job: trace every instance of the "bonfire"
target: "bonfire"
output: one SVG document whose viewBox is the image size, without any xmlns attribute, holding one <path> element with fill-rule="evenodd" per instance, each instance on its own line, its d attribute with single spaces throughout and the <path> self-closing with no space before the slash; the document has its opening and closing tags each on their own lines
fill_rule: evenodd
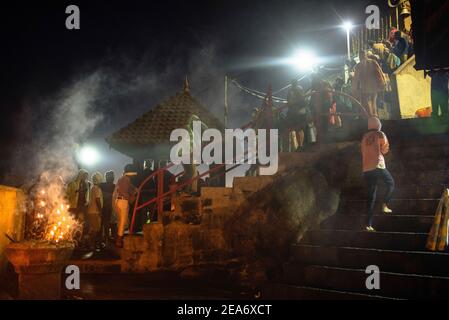
<svg viewBox="0 0 449 320">
<path fill-rule="evenodd" d="M 69 211 L 69 206 L 65 197 L 65 188 L 61 178 L 56 178 L 51 182 L 41 177 L 40 181 L 34 185 L 30 191 L 27 217 L 26 232 L 27 239 L 32 241 L 43 242 L 54 244 L 58 244 L 70 242 L 75 244 L 80 240 L 82 232 L 82 226 Z"/>
</svg>

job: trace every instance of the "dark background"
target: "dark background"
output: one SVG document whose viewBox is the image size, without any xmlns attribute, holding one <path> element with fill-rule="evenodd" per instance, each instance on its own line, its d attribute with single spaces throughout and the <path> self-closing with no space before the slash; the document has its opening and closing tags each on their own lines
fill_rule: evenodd
<svg viewBox="0 0 449 320">
<path fill-rule="evenodd" d="M 191 77 L 192 90 L 221 119 L 222 82 L 225 74 L 234 75 L 247 86 L 264 91 L 270 82 L 275 90 L 289 82 L 298 73 L 289 66 L 270 64 L 269 61 L 285 57 L 291 54 L 297 46 L 311 47 L 321 56 L 329 58 L 329 65 L 346 54 L 345 34 L 338 26 L 347 18 L 358 24 L 364 23 L 366 6 L 377 2 L 384 11 L 386 1 L 347 0 L 343 1 L 220 1 L 120 1 L 23 1 L 8 5 L 2 2 L 0 29 L 1 48 L 0 143 L 1 148 L 0 173 L 2 177 L 16 166 L 26 166 L 34 160 L 32 152 L 20 153 L 24 146 L 53 125 L 49 119 L 53 106 L 41 101 L 58 94 L 61 90 L 98 69 L 105 70 L 110 77 L 106 91 L 114 95 L 94 107 L 103 114 L 103 119 L 85 139 L 103 140 L 105 136 L 125 125 L 166 97 L 180 89 L 185 75 Z M 247 120 L 253 106 L 261 103 L 234 91 L 232 95 L 230 115 L 235 126 Z M 71 4 L 79 5 L 81 13 L 81 30 L 66 30 L 65 25 L 66 16 L 65 8 Z M 137 84 L 138 89 L 127 90 L 127 84 Z"/>
<path fill-rule="evenodd" d="M 449 27 L 447 19 L 449 16 L 449 1 L 445 0 L 412 0 L 411 4 L 415 10 L 412 10 L 413 29 L 413 33 L 416 57 L 416 64 L 415 68 L 422 70 L 445 68 L 449 65 L 449 57 L 448 53 L 449 47 Z"/>
</svg>

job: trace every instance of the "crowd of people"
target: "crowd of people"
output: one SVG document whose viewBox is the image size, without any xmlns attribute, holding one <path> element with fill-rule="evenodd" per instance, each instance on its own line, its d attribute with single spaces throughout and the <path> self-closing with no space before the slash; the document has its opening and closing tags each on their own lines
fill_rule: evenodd
<svg viewBox="0 0 449 320">
<path fill-rule="evenodd" d="M 73 239 L 79 249 L 100 252 L 111 246 L 122 247 L 125 233 L 132 227 L 132 233 L 142 232 L 145 224 L 160 221 L 156 200 L 148 205 L 143 205 L 158 197 L 158 180 L 161 176 L 163 181 L 161 192 L 165 194 L 169 191 L 198 195 L 202 186 L 224 186 L 224 167 L 213 171 L 208 179 L 198 179 L 198 172 L 193 165 L 183 165 L 183 172 L 177 175 L 172 174 L 169 170 L 156 171 L 154 160 L 148 159 L 143 162 L 142 168 L 133 164 L 129 164 L 124 167 L 123 175 L 117 179 L 113 171 L 108 171 L 103 174 L 95 172 L 90 176 L 88 171 L 80 169 L 73 179 L 65 183 L 61 177 L 47 172 L 41 174 L 31 186 L 23 186 L 24 191 L 29 195 L 29 206 L 26 221 L 26 239 L 43 239 L 46 231 L 46 219 L 54 206 L 50 201 L 54 198 L 66 202 L 68 210 L 79 224 Z M 171 195 L 163 197 L 162 210 L 166 212 L 175 210 Z M 167 161 L 160 161 L 157 166 L 161 168 L 166 167 Z M 48 206 L 41 206 L 43 202 L 48 202 Z M 188 183 L 192 180 L 197 183 Z M 140 187 L 140 196 L 137 195 Z"/>
<path fill-rule="evenodd" d="M 100 251 L 105 248 L 111 243 L 120 248 L 123 247 L 123 238 L 126 231 L 130 226 L 136 204 L 138 187 L 142 185 L 141 192 L 137 205 L 140 205 L 156 197 L 157 176 L 154 175 L 153 162 L 149 160 L 144 162 L 142 170 L 131 164 L 126 165 L 122 176 L 115 183 L 115 175 L 113 171 L 108 171 L 103 175 L 97 171 L 89 178 L 89 174 L 85 169 L 80 169 L 76 177 L 68 183 L 66 188 L 69 210 L 83 226 L 83 235 L 79 242 L 79 247 Z M 158 220 L 157 211 L 154 204 L 137 210 L 134 221 L 133 232 L 141 232 L 145 223 L 155 222 Z M 167 192 L 174 181 L 174 177 L 169 171 L 164 171 L 164 192 Z M 165 204 L 163 209 L 170 210 L 170 204 Z"/>
<path fill-rule="evenodd" d="M 104 177 L 98 172 L 93 174 L 90 182 L 88 173 L 85 169 L 80 169 L 76 177 L 67 184 L 67 198 L 69 206 L 69 210 L 83 226 L 82 238 L 78 240 L 80 246 L 99 251 L 107 245 L 111 240 L 115 240 L 118 245 L 119 238 L 118 225 L 123 224 L 123 220 L 126 220 L 121 211 L 115 210 L 118 206 L 114 198 L 118 198 L 115 182 L 115 176 L 113 171 L 109 171 L 105 173 Z"/>
<path fill-rule="evenodd" d="M 333 85 L 328 81 L 319 73 L 315 73 L 310 76 L 310 83 L 307 91 L 295 80 L 291 81 L 290 89 L 287 96 L 287 103 L 286 108 L 271 108 L 270 112 L 266 112 L 266 106 L 254 109 L 252 117 L 252 127 L 255 129 L 279 129 L 279 144 L 281 152 L 288 152 L 303 151 L 313 145 L 321 145 L 327 138 L 327 132 L 341 128 L 343 124 L 359 118 L 361 111 L 354 106 L 354 100 L 350 95 L 350 87 L 341 77 L 337 77 Z"/>
<path fill-rule="evenodd" d="M 348 61 L 349 71 L 349 77 L 347 87 L 351 88 L 349 93 L 361 102 L 362 105 L 370 116 L 378 116 L 378 108 L 382 106 L 385 102 L 391 102 L 389 92 L 391 92 L 390 77 L 401 65 L 414 55 L 413 44 L 413 39 L 411 35 L 393 28 L 390 32 L 389 38 L 382 42 L 377 42 L 371 41 L 368 45 L 368 49 L 360 51 L 358 57 L 359 63 L 354 60 Z"/>
<path fill-rule="evenodd" d="M 357 59 L 348 62 L 348 74 L 346 82 L 341 76 L 334 79 L 333 84 L 318 72 L 313 74 L 309 78 L 308 91 L 298 84 L 297 80 L 292 81 L 287 97 L 287 113 L 273 109 L 266 113 L 265 107 L 253 109 L 253 128 L 278 128 L 281 138 L 280 145 L 281 151 L 287 152 L 304 150 L 308 145 L 319 144 L 325 140 L 327 133 L 333 129 L 342 127 L 345 123 L 358 118 L 357 113 L 364 112 L 366 116 L 379 117 L 378 110 L 391 102 L 391 87 L 389 79 L 390 75 L 414 54 L 413 49 L 413 40 L 410 34 L 405 33 L 393 28 L 388 39 L 380 43 L 371 42 L 368 49 L 360 51 Z M 441 81 L 436 80 L 431 82 L 437 86 Z M 447 106 L 444 111 L 449 114 Z M 363 110 L 358 106 L 359 102 Z"/>
</svg>

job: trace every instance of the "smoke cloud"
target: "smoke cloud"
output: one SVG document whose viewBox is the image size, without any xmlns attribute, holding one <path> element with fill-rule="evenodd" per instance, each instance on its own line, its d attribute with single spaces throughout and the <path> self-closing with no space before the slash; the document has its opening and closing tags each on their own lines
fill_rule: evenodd
<svg viewBox="0 0 449 320">
<path fill-rule="evenodd" d="M 51 172 L 61 177 L 66 181 L 77 174 L 78 166 L 75 156 L 77 150 L 88 138 L 97 137 L 102 141 L 108 135 L 126 125 L 170 96 L 181 90 L 185 75 L 189 78 L 192 94 L 222 122 L 224 118 L 224 77 L 227 73 L 220 51 L 220 45 L 210 43 L 202 47 L 171 57 L 165 66 L 155 65 L 155 57 L 149 51 L 138 58 L 128 55 L 107 57 L 95 67 L 90 68 L 93 72 L 75 76 L 72 81 L 51 97 L 30 97 L 23 108 L 17 124 L 18 146 L 11 156 L 11 168 L 4 180 L 10 185 L 18 186 L 24 183 L 29 183 L 43 172 Z M 259 106 L 261 101 L 246 96 L 229 84 L 228 98 L 229 102 L 228 123 L 230 127 L 238 127 L 249 120 L 253 107 Z M 183 54 L 188 54 L 187 60 Z"/>
</svg>

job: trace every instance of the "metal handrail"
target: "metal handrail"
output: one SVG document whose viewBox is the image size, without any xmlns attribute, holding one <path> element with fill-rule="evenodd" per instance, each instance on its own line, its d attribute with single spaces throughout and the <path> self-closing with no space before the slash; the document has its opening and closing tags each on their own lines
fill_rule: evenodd
<svg viewBox="0 0 449 320">
<path fill-rule="evenodd" d="M 164 193 L 164 172 L 174 166 L 174 162 L 163 168 L 158 169 L 145 179 L 140 185 L 137 190 L 137 196 L 135 202 L 133 213 L 129 230 L 129 234 L 133 234 L 136 215 L 137 211 L 156 202 L 157 204 L 157 209 L 159 216 L 163 211 L 163 202 L 166 197 L 176 192 L 180 189 L 209 174 L 216 171 L 221 168 L 225 167 L 228 164 L 219 164 L 208 170 L 176 186 L 177 187 Z M 140 205 L 138 205 L 143 187 L 154 177 L 157 177 L 157 195 L 152 199 Z M 327 89 L 326 90 L 316 91 L 311 91 L 304 96 L 307 97 L 320 92 L 329 92 L 343 95 L 350 99 L 358 105 L 359 105 L 364 116 L 369 116 L 366 110 L 358 100 L 351 95 L 333 90 Z M 242 126 L 240 129 L 244 130 L 250 127 L 257 119 L 255 119 Z M 273 110 L 276 111 L 280 111 L 290 106 L 286 105 Z M 331 115 L 355 114 L 360 115 L 357 113 L 334 113 Z M 223 173 L 226 173 L 241 164 L 237 164 Z M 177 178 L 181 173 L 174 177 Z M 326 113 L 322 115 L 327 115 L 330 113 Z M 248 155 L 246 151 L 244 155 Z"/>
</svg>

